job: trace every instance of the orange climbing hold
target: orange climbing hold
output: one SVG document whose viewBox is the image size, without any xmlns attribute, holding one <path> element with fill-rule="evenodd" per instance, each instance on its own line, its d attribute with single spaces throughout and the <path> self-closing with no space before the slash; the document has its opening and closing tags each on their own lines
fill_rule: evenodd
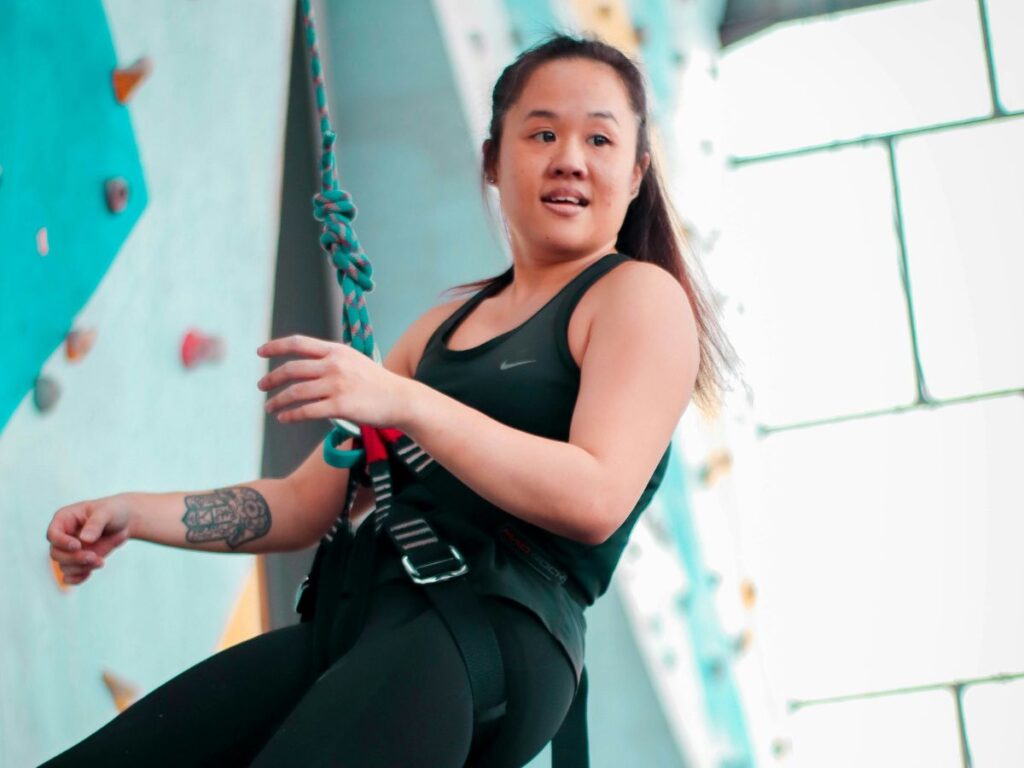
<svg viewBox="0 0 1024 768">
<path fill-rule="evenodd" d="M 124 104 L 130 99 L 136 89 L 146 78 L 152 70 L 151 60 L 147 57 L 142 57 L 129 67 L 115 69 L 112 77 L 115 96 L 119 103 Z"/>
<path fill-rule="evenodd" d="M 86 356 L 94 344 L 97 333 L 95 329 L 72 330 L 66 335 L 65 346 L 66 358 L 70 361 L 76 361 L 80 360 Z"/>
<path fill-rule="evenodd" d="M 181 358 L 185 368 L 190 368 L 201 363 L 218 361 L 223 357 L 224 347 L 223 343 L 219 337 L 206 335 L 195 329 L 190 329 L 183 340 L 181 347 Z"/>
<path fill-rule="evenodd" d="M 138 693 L 138 687 L 106 670 L 101 673 L 104 681 L 114 700 L 115 706 L 119 712 L 122 712 L 134 703 Z"/>
<path fill-rule="evenodd" d="M 50 559 L 50 563 L 54 578 L 58 586 L 59 590 L 63 593 L 67 592 L 69 588 L 65 582 L 63 577 L 63 573 L 58 562 L 51 558 Z"/>
</svg>

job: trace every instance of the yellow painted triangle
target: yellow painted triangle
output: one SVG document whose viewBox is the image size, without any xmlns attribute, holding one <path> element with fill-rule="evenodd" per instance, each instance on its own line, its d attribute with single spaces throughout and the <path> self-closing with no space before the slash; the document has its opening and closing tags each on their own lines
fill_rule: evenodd
<svg viewBox="0 0 1024 768">
<path fill-rule="evenodd" d="M 635 55 L 638 47 L 637 35 L 631 22 L 627 0 L 574 0 L 571 4 L 575 11 L 579 25 L 584 31 L 596 34 L 605 41 L 619 48 L 630 55 Z"/>
<path fill-rule="evenodd" d="M 260 569 L 258 561 L 254 561 L 251 569 L 243 584 L 240 594 L 236 600 L 216 648 L 217 652 L 259 635 L 264 631 L 263 597 L 260 581 Z"/>
</svg>

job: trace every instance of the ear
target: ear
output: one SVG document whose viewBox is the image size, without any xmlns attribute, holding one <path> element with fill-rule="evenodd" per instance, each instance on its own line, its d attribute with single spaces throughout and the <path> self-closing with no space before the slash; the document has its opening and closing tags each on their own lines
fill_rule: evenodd
<svg viewBox="0 0 1024 768">
<path fill-rule="evenodd" d="M 495 184 L 497 179 L 497 159 L 494 160 L 493 166 L 489 166 L 488 160 L 490 151 L 490 147 L 492 143 L 490 139 L 484 139 L 481 149 L 482 153 L 482 162 L 485 178 L 488 178 L 488 183 Z"/>
<path fill-rule="evenodd" d="M 650 165 L 651 157 L 649 152 L 645 152 L 641 157 L 634 167 L 631 186 L 631 197 L 634 198 L 639 194 L 639 190 L 643 179 Z"/>
</svg>

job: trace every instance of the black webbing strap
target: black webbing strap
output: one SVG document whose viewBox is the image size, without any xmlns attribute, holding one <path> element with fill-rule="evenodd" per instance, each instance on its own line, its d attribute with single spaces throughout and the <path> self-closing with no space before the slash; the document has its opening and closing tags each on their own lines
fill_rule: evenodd
<svg viewBox="0 0 1024 768">
<path fill-rule="evenodd" d="M 461 576 L 442 577 L 467 567 L 456 549 L 443 542 L 426 520 L 413 512 L 399 515 L 392 512 L 390 470 L 377 461 L 365 468 L 377 499 L 372 537 L 358 536 L 361 546 L 353 546 L 346 513 L 342 514 L 345 529 L 339 532 L 336 525 L 332 532 L 338 534 L 330 544 L 320 543 L 310 573 L 302 583 L 296 609 L 308 621 L 316 605 L 346 595 L 353 601 L 346 609 L 337 635 L 342 654 L 356 641 L 368 608 L 377 535 L 383 529 L 395 546 L 411 579 L 424 581 L 425 592 L 455 639 L 467 668 L 474 700 L 474 720 L 473 755 L 480 740 L 488 740 L 506 709 L 504 667 L 495 634 L 478 595 Z M 551 745 L 552 768 L 589 768 L 589 745 L 587 723 L 587 670 L 584 664 L 573 702 Z M 407 435 L 388 445 L 390 453 L 403 464 L 443 503 L 448 490 L 434 460 Z M 342 585 L 333 585 L 337 594 L 319 595 L 316 572 L 321 557 L 331 558 L 333 548 L 345 553 L 347 562 Z M 347 509 L 351 508 L 351 486 Z"/>
<path fill-rule="evenodd" d="M 589 744 L 587 724 L 587 698 L 588 684 L 586 667 L 584 663 L 575 696 L 566 717 L 552 741 L 552 768 L 589 768 Z M 400 438 L 389 446 L 394 457 L 405 464 L 437 499 L 439 503 L 444 503 L 445 495 L 444 482 L 436 471 L 438 464 L 411 438 L 403 433 Z M 451 555 L 444 553 L 448 546 L 437 540 L 431 528 L 429 534 L 423 533 L 420 537 L 432 537 L 435 541 L 428 541 L 429 554 L 424 556 L 424 561 L 434 558 L 451 561 Z M 428 530 L 430 525 L 420 518 L 416 518 Z M 385 510 L 384 520 L 388 520 L 388 511 Z M 453 630 L 453 634 L 458 639 L 458 634 Z M 399 527 L 400 531 L 409 529 Z"/>
</svg>

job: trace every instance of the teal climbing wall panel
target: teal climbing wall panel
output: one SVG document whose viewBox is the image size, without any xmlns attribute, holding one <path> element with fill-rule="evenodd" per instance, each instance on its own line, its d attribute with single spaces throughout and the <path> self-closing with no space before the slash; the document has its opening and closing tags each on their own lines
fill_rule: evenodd
<svg viewBox="0 0 1024 768">
<path fill-rule="evenodd" d="M 48 3 L 6 0 L 0 30 L 0 72 L 18 75 L 0 77 L 0 299 L 0 330 L 5 341 L 5 373 L 0 379 L 0 431 L 24 396 L 31 391 L 38 370 L 62 341 L 73 320 L 102 279 L 147 204 L 147 192 L 129 112 L 130 104 L 117 103 L 111 76 L 118 63 L 101 0 L 81 0 L 63 5 L 58 15 Z M 129 194 L 126 208 L 118 214 L 108 211 L 104 190 L 106 179 L 120 176 L 128 182 Z M 49 248 L 46 256 L 37 249 L 37 234 L 44 227 Z"/>
</svg>

